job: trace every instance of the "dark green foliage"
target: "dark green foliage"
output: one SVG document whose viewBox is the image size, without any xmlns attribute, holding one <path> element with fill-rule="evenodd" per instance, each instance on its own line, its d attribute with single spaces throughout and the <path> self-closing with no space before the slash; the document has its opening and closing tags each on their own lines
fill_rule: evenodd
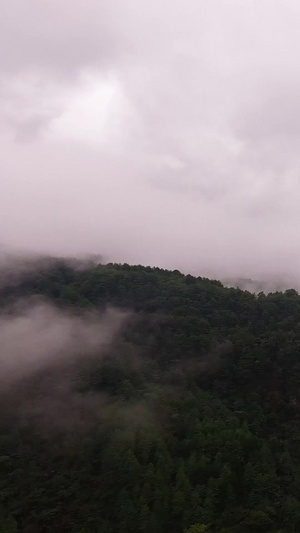
<svg viewBox="0 0 300 533">
<path fill-rule="evenodd" d="M 41 294 L 63 308 L 79 311 L 88 308 L 103 310 L 110 305 L 131 311 L 132 315 L 121 335 L 101 359 L 82 360 L 72 383 L 78 403 L 92 401 L 96 415 L 79 431 L 69 428 L 67 419 L 63 432 L 52 428 L 50 420 L 46 433 L 39 420 L 19 421 L 18 406 L 42 390 L 45 377 L 38 375 L 39 389 L 28 385 L 14 404 L 5 393 L 1 397 L 0 454 L 0 532 L 141 533 L 254 533 L 258 532 L 289 533 L 300 531 L 300 298 L 295 291 L 256 296 L 246 291 L 224 288 L 220 282 L 149 267 L 110 264 L 74 269 L 61 260 L 24 277 L 13 285 L 0 288 L 1 306 L 3 310 L 20 298 Z"/>
</svg>

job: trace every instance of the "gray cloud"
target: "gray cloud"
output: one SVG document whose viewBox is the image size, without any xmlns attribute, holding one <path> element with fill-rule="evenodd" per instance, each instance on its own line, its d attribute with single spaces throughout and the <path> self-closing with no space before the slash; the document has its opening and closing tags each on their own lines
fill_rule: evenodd
<svg viewBox="0 0 300 533">
<path fill-rule="evenodd" d="M 76 75 L 78 68 L 93 64 L 103 66 L 114 54 L 114 42 L 110 33 L 114 28 L 109 24 L 110 12 L 107 6 L 94 0 L 77 0 L 73 1 L 67 0 L 55 5 L 51 0 L 46 0 L 42 3 L 35 0 L 29 3 L 18 0 L 14 0 L 2 6 L 1 33 L 3 44 L 1 48 L 0 63 L 3 71 L 9 73 L 28 70 L 33 71 L 38 69 L 45 74 L 50 71 L 61 78 Z"/>
<path fill-rule="evenodd" d="M 0 390 L 30 376 L 35 373 L 53 365 L 60 367 L 66 363 L 75 362 L 78 358 L 99 357 L 111 344 L 127 316 L 124 312 L 111 309 L 104 315 L 97 314 L 92 312 L 79 316 L 59 310 L 43 300 L 35 301 L 20 301 L 14 306 L 13 313 L 9 312 L 0 316 L 0 339 L 1 343 L 0 366 L 1 371 Z"/>
<path fill-rule="evenodd" d="M 300 265 L 300 254 L 297 249 L 299 216 L 298 207 L 300 159 L 299 154 L 300 77 L 298 63 L 300 6 L 296 0 L 228 1 L 167 0 L 162 4 L 157 1 L 115 0 L 100 2 L 93 0 L 63 0 L 59 3 L 12 0 L 3 7 L 0 25 L 0 148 L 3 155 L 0 186 L 0 206 L 2 217 L 0 240 L 11 247 L 58 253 L 99 253 L 114 260 L 158 264 L 204 274 L 254 276 L 264 273 L 296 274 Z"/>
</svg>

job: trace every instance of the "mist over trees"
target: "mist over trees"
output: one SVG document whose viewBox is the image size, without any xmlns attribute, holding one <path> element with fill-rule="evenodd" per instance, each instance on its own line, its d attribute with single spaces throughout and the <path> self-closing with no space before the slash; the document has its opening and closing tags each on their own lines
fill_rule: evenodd
<svg viewBox="0 0 300 533">
<path fill-rule="evenodd" d="M 287 533 L 300 531 L 300 387 L 300 297 L 294 289 L 265 295 L 224 287 L 221 282 L 151 267 L 95 263 L 75 265 L 63 260 L 41 262 L 6 279 L 0 285 L 0 342 L 1 346 L 0 415 L 0 532 L 143 533 L 249 533 L 260 532 Z"/>
</svg>

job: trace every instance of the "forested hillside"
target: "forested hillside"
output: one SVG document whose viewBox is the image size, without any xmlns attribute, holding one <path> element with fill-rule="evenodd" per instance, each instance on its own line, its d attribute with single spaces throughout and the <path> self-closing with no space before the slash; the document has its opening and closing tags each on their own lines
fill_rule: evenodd
<svg viewBox="0 0 300 533">
<path fill-rule="evenodd" d="M 78 316 L 96 311 L 102 315 L 108 307 L 123 311 L 126 318 L 119 331 L 101 354 L 85 357 L 85 353 L 60 365 L 39 368 L 2 390 L 0 396 L 0 456 L 1 532 L 56 533 L 238 533 L 263 532 L 290 533 L 300 531 L 300 299 L 296 291 L 256 295 L 238 289 L 226 288 L 219 282 L 156 268 L 112 264 L 81 267 L 61 261 L 53 261 L 50 265 L 42 264 L 21 275 L 9 277 L 0 284 L 0 299 L 2 326 L 14 318 L 23 300 L 27 306 L 42 298 L 62 311 Z M 57 408 L 50 391 L 65 378 L 71 384 L 64 403 L 72 402 L 72 418 Z M 53 402 L 46 413 L 27 406 L 44 405 L 50 394 Z"/>
</svg>

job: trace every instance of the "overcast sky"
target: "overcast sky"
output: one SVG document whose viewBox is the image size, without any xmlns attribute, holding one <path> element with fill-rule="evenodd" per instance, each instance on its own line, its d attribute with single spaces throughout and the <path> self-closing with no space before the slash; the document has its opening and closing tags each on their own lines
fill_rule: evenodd
<svg viewBox="0 0 300 533">
<path fill-rule="evenodd" d="M 0 192 L 0 243 L 4 247 L 50 253 L 69 254 L 96 253 L 115 261 L 155 265 L 203 274 L 254 276 L 265 274 L 300 274 L 300 0 L 29 0 L 2 0 L 0 23 L 0 141 L 1 167 Z"/>
</svg>

